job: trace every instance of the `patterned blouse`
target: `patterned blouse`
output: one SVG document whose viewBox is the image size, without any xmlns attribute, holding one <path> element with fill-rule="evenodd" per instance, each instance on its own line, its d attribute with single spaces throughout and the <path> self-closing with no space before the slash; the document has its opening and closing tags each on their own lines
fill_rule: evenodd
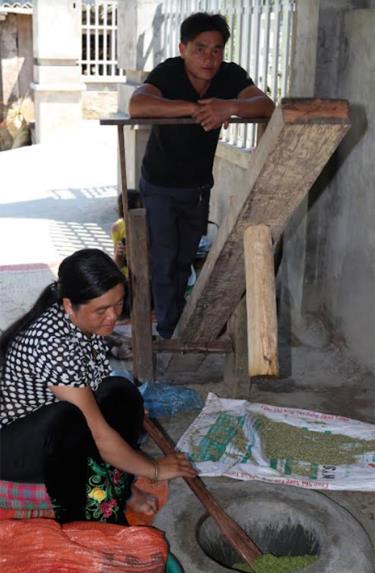
<svg viewBox="0 0 375 573">
<path fill-rule="evenodd" d="M 77 388 L 89 386 L 92 390 L 96 390 L 103 378 L 110 374 L 111 369 L 107 356 L 107 347 L 102 337 L 94 334 L 89 337 L 73 324 L 60 305 L 56 303 L 49 308 L 23 332 L 15 338 L 8 349 L 0 383 L 0 427 L 8 424 L 36 410 L 42 406 L 59 402 L 51 390 L 51 386 L 71 386 Z"/>
</svg>

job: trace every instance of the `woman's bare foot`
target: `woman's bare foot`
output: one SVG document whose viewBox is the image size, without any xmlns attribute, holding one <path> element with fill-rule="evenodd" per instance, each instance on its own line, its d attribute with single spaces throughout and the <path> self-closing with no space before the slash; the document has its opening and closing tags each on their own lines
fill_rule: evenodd
<svg viewBox="0 0 375 573">
<path fill-rule="evenodd" d="M 135 485 L 133 484 L 131 488 L 132 493 L 131 497 L 127 500 L 127 506 L 133 510 L 133 511 L 143 513 L 147 515 L 151 515 L 156 513 L 158 509 L 158 501 L 156 497 L 140 489 Z"/>
</svg>

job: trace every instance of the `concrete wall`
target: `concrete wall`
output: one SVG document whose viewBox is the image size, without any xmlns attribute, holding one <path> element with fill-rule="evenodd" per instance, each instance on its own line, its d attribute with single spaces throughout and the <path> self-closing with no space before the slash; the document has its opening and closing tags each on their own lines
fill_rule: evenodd
<svg viewBox="0 0 375 573">
<path fill-rule="evenodd" d="M 33 120 L 33 108 L 30 84 L 32 80 L 33 67 L 32 56 L 32 19 L 31 15 L 9 14 L 4 19 L 0 20 L 0 100 L 2 105 L 7 107 L 18 100 L 22 99 L 22 112 L 28 121 Z"/>
<path fill-rule="evenodd" d="M 354 355 L 371 370 L 375 370 L 375 128 L 375 54 L 373 47 L 375 24 L 375 10 L 367 8 L 368 3 L 343 0 L 298 0 L 296 30 L 290 96 L 311 96 L 348 99 L 351 105 L 353 126 L 338 150 L 289 224 L 285 234 L 283 261 L 279 280 L 283 298 L 283 311 L 292 330 L 302 333 L 307 313 L 321 313 L 345 341 Z M 219 146 L 214 168 L 215 184 L 212 196 L 210 218 L 220 224 L 231 196 L 235 197 L 246 184 L 240 163 L 246 161 L 241 151 L 223 152 L 223 144 Z"/>
<path fill-rule="evenodd" d="M 375 55 L 373 47 L 375 24 L 375 9 L 345 11 L 339 15 L 329 6 L 326 11 L 322 6 L 320 27 L 316 92 L 323 97 L 341 97 L 349 100 L 352 110 L 352 128 L 339 148 L 335 157 L 311 193 L 307 235 L 307 253 L 305 275 L 304 308 L 309 309 L 325 308 L 335 329 L 343 335 L 348 345 L 358 358 L 375 372 L 375 130 Z M 330 57 L 325 57 L 328 46 Z"/>
</svg>

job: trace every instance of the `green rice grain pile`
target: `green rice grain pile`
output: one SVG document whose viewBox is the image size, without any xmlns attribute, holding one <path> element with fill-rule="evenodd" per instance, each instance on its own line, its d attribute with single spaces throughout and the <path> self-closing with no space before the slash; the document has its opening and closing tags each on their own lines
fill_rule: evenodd
<svg viewBox="0 0 375 573">
<path fill-rule="evenodd" d="M 323 465 L 329 465 L 355 464 L 357 456 L 361 455 L 367 452 L 375 451 L 375 440 L 364 440 L 340 434 L 332 434 L 328 432 L 317 432 L 293 426 L 283 422 L 276 422 L 263 415 L 255 415 L 254 425 L 261 437 L 262 445 L 266 457 L 270 459 L 283 459 L 298 460 L 312 464 Z M 303 474 L 303 466 L 292 468 Z"/>
<path fill-rule="evenodd" d="M 245 563 L 237 563 L 232 566 L 233 569 L 243 572 L 258 573 L 291 573 L 303 569 L 318 559 L 317 555 L 292 556 L 278 557 L 268 554 L 264 554 L 256 559 L 252 567 Z"/>
</svg>

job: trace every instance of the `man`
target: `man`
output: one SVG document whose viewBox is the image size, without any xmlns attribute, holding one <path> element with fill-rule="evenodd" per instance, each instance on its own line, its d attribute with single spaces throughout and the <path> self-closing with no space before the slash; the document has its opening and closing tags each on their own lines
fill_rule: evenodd
<svg viewBox="0 0 375 573">
<path fill-rule="evenodd" d="M 150 237 L 152 264 L 152 284 L 158 332 L 164 338 L 170 338 L 181 314 L 185 303 L 185 288 L 200 239 L 207 226 L 210 190 L 213 185 L 212 168 L 221 126 L 226 127 L 229 119 L 232 115 L 243 117 L 270 117 L 275 105 L 261 90 L 256 87 L 246 71 L 236 64 L 223 61 L 224 46 L 231 34 L 226 21 L 220 14 L 197 13 L 190 16 L 182 23 L 180 31 L 179 57 L 168 59 L 153 70 L 146 79 L 144 84 L 135 91 L 129 103 L 129 112 L 132 117 L 192 117 L 197 125 L 153 125 L 142 165 L 140 189 L 147 214 Z"/>
</svg>

